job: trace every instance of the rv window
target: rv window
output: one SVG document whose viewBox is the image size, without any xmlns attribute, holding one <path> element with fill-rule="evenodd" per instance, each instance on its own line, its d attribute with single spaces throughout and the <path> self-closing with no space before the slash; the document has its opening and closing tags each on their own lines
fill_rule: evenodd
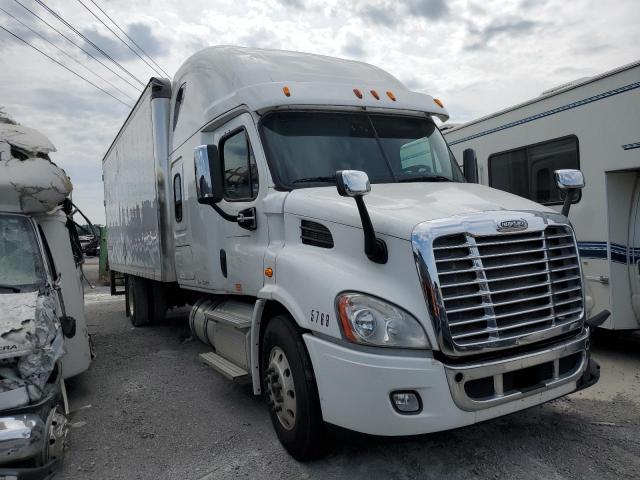
<svg viewBox="0 0 640 480">
<path fill-rule="evenodd" d="M 558 169 L 578 169 L 579 165 L 577 137 L 573 136 L 528 146 L 506 152 L 494 154 L 489 157 L 489 180 L 490 186 L 548 205 L 561 204 L 562 200 L 559 190 L 555 184 L 553 172 Z M 579 201 L 579 196 L 575 201 Z"/>
<path fill-rule="evenodd" d="M 224 199 L 231 201 L 253 200 L 257 195 L 258 191 L 258 177 L 256 164 L 246 131 L 242 129 L 222 140 L 220 149 L 222 156 L 222 160 L 224 167 Z"/>
<path fill-rule="evenodd" d="M 28 218 L 20 215 L 0 214 L 0 294 L 15 293 L 22 291 L 31 291 L 38 290 L 44 283 L 46 278 L 44 264 L 33 225 Z"/>
<path fill-rule="evenodd" d="M 182 218 L 182 196 L 181 175 L 177 173 L 174 177 L 173 187 L 174 189 L 174 213 L 176 222 L 181 222 Z"/>
<path fill-rule="evenodd" d="M 173 130 L 175 131 L 182 103 L 183 103 L 184 95 L 186 84 L 182 84 L 177 94 L 174 106 L 173 125 Z"/>
</svg>

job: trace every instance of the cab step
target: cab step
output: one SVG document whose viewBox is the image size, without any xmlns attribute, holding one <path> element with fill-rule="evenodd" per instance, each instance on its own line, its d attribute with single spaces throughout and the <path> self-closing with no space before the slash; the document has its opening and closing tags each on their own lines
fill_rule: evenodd
<svg viewBox="0 0 640 480">
<path fill-rule="evenodd" d="M 214 352 L 207 352 L 199 355 L 201 361 L 231 380 L 242 383 L 248 382 L 250 379 L 248 372 L 235 364 Z"/>
</svg>

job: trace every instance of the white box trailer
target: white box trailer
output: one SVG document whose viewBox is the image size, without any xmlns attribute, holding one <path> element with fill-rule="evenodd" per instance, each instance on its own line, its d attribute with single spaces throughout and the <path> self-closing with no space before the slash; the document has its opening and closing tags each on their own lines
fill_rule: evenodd
<svg viewBox="0 0 640 480">
<path fill-rule="evenodd" d="M 167 306 L 191 303 L 191 331 L 214 350 L 201 356 L 203 361 L 232 380 L 251 382 L 255 395 L 264 393 L 271 407 L 271 420 L 284 447 L 299 460 L 312 457 L 324 450 L 324 423 L 377 435 L 409 435 L 453 428 L 500 416 L 550 400 L 595 383 L 599 375 L 588 351 L 589 329 L 600 317 L 586 321 L 580 263 L 572 229 L 566 216 L 523 198 L 466 181 L 432 119 L 449 117 L 440 102 L 425 94 L 411 92 L 390 74 L 368 64 L 303 53 L 213 46 L 189 57 L 172 81 L 152 79 L 103 159 L 109 256 L 112 269 L 126 274 L 127 310 L 135 326 L 161 318 Z"/>
<path fill-rule="evenodd" d="M 622 330 L 640 328 L 640 131 L 640 62 L 636 62 L 600 75 L 579 80 L 545 92 L 539 97 L 467 123 L 442 130 L 453 152 L 461 162 L 464 149 L 472 148 L 476 152 L 481 183 L 510 192 L 558 209 L 562 201 L 553 180 L 553 170 L 563 168 L 580 168 L 584 173 L 586 185 L 579 200 L 572 207 L 572 223 L 576 231 L 586 282 L 586 298 L 588 313 L 609 309 L 613 315 L 601 326 L 608 329 Z"/>
</svg>

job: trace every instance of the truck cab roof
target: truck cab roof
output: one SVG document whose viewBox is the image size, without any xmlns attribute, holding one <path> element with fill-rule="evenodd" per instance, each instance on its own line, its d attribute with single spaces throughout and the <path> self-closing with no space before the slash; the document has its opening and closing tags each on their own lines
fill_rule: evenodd
<svg viewBox="0 0 640 480">
<path fill-rule="evenodd" d="M 259 113 L 275 108 L 300 107 L 359 107 L 388 109 L 421 112 L 436 116 L 445 121 L 449 116 L 446 110 L 438 105 L 431 96 L 422 93 L 410 92 L 398 79 L 381 69 L 366 63 L 314 54 L 287 51 L 225 46 L 207 47 L 191 56 L 176 73 L 172 86 L 174 101 L 180 95 L 180 104 L 172 112 L 171 125 L 175 126 L 173 146 L 177 145 L 211 121 L 240 106 Z"/>
</svg>

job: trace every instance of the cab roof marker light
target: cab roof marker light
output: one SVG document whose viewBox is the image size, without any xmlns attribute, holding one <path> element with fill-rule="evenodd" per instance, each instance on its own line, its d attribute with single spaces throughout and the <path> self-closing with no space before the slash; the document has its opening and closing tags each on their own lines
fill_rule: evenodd
<svg viewBox="0 0 640 480">
<path fill-rule="evenodd" d="M 435 104 L 439 106 L 440 108 L 444 108 L 443 103 L 440 99 L 434 98 L 433 100 Z"/>
<path fill-rule="evenodd" d="M 364 98 L 363 97 L 363 95 L 360 89 L 356 88 L 354 88 L 353 91 L 356 96 L 360 99 Z"/>
<path fill-rule="evenodd" d="M 291 94 L 290 90 L 288 86 L 284 86 L 282 89 L 283 92 L 286 97 L 290 97 L 291 95 Z"/>
<path fill-rule="evenodd" d="M 380 97 L 377 91 L 375 90 L 370 90 L 371 95 L 377 100 L 380 100 Z"/>
<path fill-rule="evenodd" d="M 389 98 L 393 101 L 395 102 L 396 100 L 396 98 L 393 92 L 391 91 L 387 91 L 386 93 Z"/>
</svg>

